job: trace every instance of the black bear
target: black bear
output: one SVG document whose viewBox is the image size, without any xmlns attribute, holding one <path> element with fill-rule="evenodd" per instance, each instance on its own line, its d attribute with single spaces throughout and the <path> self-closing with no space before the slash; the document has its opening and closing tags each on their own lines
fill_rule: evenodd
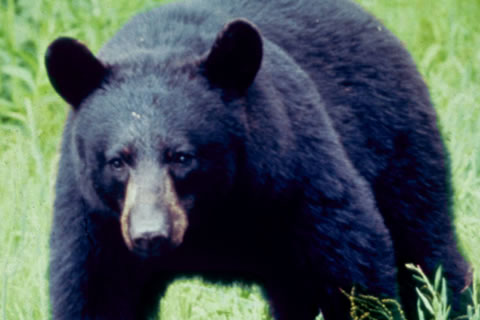
<svg viewBox="0 0 480 320">
<path fill-rule="evenodd" d="M 53 319 L 145 319 L 158 308 L 158 301 L 168 284 L 178 275 L 199 274 L 212 281 L 228 282 L 237 279 L 262 284 L 276 320 L 313 320 L 321 309 L 326 320 L 349 319 L 349 302 L 340 289 L 348 292 L 352 287 L 374 296 L 400 298 L 409 316 L 414 317 L 416 296 L 411 278 L 403 266 L 409 262 L 418 264 L 429 274 L 443 264 L 455 308 L 460 309 L 459 294 L 469 283 L 469 268 L 457 248 L 451 217 L 451 195 L 446 154 L 427 89 L 405 48 L 384 26 L 357 5 L 347 0 L 281 0 L 255 1 L 194 0 L 167 4 L 135 17 L 104 46 L 97 57 L 73 38 L 59 38 L 48 47 L 45 64 L 53 87 L 72 108 L 65 126 L 58 175 L 51 242 L 50 285 Z"/>
</svg>

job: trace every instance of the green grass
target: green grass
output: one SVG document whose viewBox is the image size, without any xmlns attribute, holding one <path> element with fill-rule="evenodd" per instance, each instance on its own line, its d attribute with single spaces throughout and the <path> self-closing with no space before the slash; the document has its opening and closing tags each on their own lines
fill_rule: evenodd
<svg viewBox="0 0 480 320">
<path fill-rule="evenodd" d="M 13 319 L 48 319 L 49 313 L 47 270 L 48 264 L 48 241 L 57 153 L 61 132 L 67 109 L 48 82 L 43 63 L 43 55 L 48 44 L 58 36 L 65 35 L 81 39 L 95 52 L 130 17 L 140 11 L 159 4 L 152 0 L 83 0 L 79 1 L 15 0 L 0 0 L 0 180 L 0 320 Z M 475 0 L 362 0 L 359 2 L 377 16 L 402 39 L 412 53 L 428 83 L 439 114 L 439 122 L 451 154 L 455 196 L 456 225 L 462 245 L 476 269 L 480 269 L 480 154 L 480 58 L 480 2 Z M 199 279 L 178 281 L 169 288 L 166 298 L 162 300 L 162 319 L 269 319 L 267 305 L 261 297 L 258 287 L 248 287 L 240 284 L 230 287 L 206 285 Z"/>
</svg>

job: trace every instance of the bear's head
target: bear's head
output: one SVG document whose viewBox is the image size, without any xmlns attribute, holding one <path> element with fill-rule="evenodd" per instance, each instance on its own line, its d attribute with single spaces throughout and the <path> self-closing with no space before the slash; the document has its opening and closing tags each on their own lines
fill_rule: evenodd
<svg viewBox="0 0 480 320">
<path fill-rule="evenodd" d="M 262 60 L 262 40 L 256 28 L 246 20 L 238 19 L 229 23 L 218 35 L 210 50 L 202 55 L 191 59 L 161 52 L 144 51 L 107 63 L 96 57 L 82 43 L 70 38 L 59 38 L 50 45 L 46 54 L 46 67 L 51 83 L 58 93 L 72 108 L 67 127 L 69 148 L 75 179 L 91 212 L 110 212 L 120 223 L 123 239 L 129 249 L 142 255 L 159 255 L 181 245 L 187 230 L 195 222 L 195 212 L 212 210 L 229 195 L 239 178 L 244 154 L 242 141 L 245 134 L 244 108 L 236 108 L 245 98 L 245 93 L 254 81 Z"/>
</svg>

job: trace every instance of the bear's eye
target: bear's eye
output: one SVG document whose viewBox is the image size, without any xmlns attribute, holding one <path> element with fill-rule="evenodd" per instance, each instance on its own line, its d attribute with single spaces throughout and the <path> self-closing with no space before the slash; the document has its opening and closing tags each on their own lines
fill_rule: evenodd
<svg viewBox="0 0 480 320">
<path fill-rule="evenodd" d="M 192 154 L 181 152 L 177 152 L 173 153 L 168 153 L 167 156 L 167 161 L 171 163 L 184 165 L 188 165 L 189 164 L 193 161 L 194 157 Z"/>
<path fill-rule="evenodd" d="M 174 154 L 173 161 L 174 163 L 183 164 L 185 165 L 186 164 L 190 163 L 193 159 L 193 155 L 185 153 L 180 153 L 182 152 Z"/>
<path fill-rule="evenodd" d="M 115 158 L 110 161 L 109 160 L 109 165 L 115 170 L 122 170 L 124 168 L 125 164 L 123 160 L 119 158 Z"/>
</svg>

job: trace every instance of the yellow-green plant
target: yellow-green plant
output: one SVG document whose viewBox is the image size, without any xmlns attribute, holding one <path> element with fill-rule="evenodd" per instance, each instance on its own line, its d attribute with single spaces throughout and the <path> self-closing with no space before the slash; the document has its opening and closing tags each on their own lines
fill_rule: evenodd
<svg viewBox="0 0 480 320">
<path fill-rule="evenodd" d="M 361 294 L 357 294 L 354 286 L 349 293 L 342 290 L 342 293 L 346 295 L 350 302 L 350 315 L 353 320 L 393 320 L 397 319 L 406 320 L 406 319 L 399 303 L 393 299 L 381 299 L 374 296 Z"/>
<path fill-rule="evenodd" d="M 450 320 L 449 316 L 451 308 L 448 303 L 447 286 L 445 278 L 442 275 L 442 269 L 440 266 L 436 271 L 433 284 L 424 273 L 420 267 L 412 264 L 407 264 L 406 267 L 414 273 L 413 277 L 419 281 L 420 286 L 416 288 L 417 292 L 419 298 L 417 302 L 417 308 L 419 320 Z M 472 299 L 472 304 L 468 306 L 466 315 L 460 316 L 453 319 L 454 320 L 480 320 L 480 306 L 478 292 L 477 294 L 478 286 L 474 278 L 472 288 L 469 289 Z"/>
</svg>

